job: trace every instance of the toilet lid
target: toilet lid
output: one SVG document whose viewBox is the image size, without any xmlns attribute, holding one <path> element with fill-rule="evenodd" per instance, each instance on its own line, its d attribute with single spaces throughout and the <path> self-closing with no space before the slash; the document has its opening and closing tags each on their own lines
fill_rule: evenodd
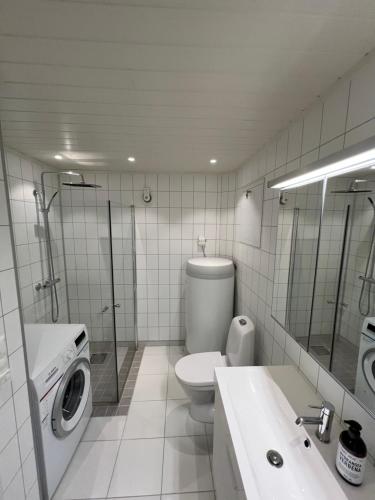
<svg viewBox="0 0 375 500">
<path fill-rule="evenodd" d="M 206 352 L 200 353 L 192 354 L 182 358 L 176 363 L 175 370 L 176 375 L 180 380 L 188 385 L 195 386 L 205 386 L 214 384 L 214 371 L 215 367 L 225 366 L 225 362 L 224 358 L 220 352 Z"/>
</svg>

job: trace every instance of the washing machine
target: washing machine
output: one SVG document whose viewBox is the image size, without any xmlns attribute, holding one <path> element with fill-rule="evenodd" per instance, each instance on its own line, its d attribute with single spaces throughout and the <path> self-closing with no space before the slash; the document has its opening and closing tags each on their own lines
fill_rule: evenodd
<svg viewBox="0 0 375 500">
<path fill-rule="evenodd" d="M 43 498 L 51 498 L 60 482 L 85 430 L 92 412 L 92 397 L 90 379 L 90 361 L 88 337 L 85 325 L 71 324 L 67 325 L 55 324 L 34 324 L 25 326 L 25 334 L 27 346 L 28 360 L 32 390 L 31 403 L 38 417 L 39 425 L 37 431 L 36 449 L 44 465 L 45 474 L 41 474 L 43 493 Z"/>
<path fill-rule="evenodd" d="M 369 317 L 364 320 L 361 334 L 355 388 L 355 394 L 362 403 L 368 408 L 375 413 L 375 317 Z"/>
</svg>

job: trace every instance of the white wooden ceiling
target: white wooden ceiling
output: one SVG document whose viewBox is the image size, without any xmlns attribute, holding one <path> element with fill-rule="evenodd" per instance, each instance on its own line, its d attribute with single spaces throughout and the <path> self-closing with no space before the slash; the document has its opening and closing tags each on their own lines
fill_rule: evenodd
<svg viewBox="0 0 375 500">
<path fill-rule="evenodd" d="M 128 156 L 136 156 L 134 169 L 142 171 L 226 171 L 237 168 L 257 149 L 375 46 L 375 2 L 370 0 L 53 0 L 0 0 L 0 116 L 6 145 L 33 157 L 52 164 L 90 168 L 129 169 Z M 57 152 L 64 156 L 63 162 L 52 159 Z M 210 166 L 209 161 L 213 156 L 219 160 L 215 167 Z"/>
</svg>

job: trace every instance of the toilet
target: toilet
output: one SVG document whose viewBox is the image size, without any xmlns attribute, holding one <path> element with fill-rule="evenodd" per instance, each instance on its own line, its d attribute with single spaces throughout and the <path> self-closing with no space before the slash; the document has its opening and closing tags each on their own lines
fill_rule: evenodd
<svg viewBox="0 0 375 500">
<path fill-rule="evenodd" d="M 219 367 L 244 366 L 254 365 L 254 346 L 255 328 L 253 323 L 247 316 L 238 316 L 233 318 L 230 327 L 226 345 L 226 354 L 222 355 L 220 351 L 195 353 L 182 358 L 175 364 L 175 374 L 187 394 L 191 398 L 190 411 L 191 417 L 195 420 L 206 423 L 212 423 L 214 410 L 214 368 Z"/>
</svg>

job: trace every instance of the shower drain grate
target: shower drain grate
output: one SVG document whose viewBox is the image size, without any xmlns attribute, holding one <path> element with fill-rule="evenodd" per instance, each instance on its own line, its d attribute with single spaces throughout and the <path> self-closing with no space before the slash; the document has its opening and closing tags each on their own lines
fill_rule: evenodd
<svg viewBox="0 0 375 500">
<path fill-rule="evenodd" d="M 311 350 L 315 352 L 316 354 L 320 356 L 329 355 L 330 353 L 328 349 L 326 347 L 318 345 L 319 346 L 311 346 Z"/>
<path fill-rule="evenodd" d="M 105 361 L 107 356 L 107 353 L 93 353 L 95 354 L 91 354 L 90 361 L 91 364 L 104 364 Z"/>
</svg>

